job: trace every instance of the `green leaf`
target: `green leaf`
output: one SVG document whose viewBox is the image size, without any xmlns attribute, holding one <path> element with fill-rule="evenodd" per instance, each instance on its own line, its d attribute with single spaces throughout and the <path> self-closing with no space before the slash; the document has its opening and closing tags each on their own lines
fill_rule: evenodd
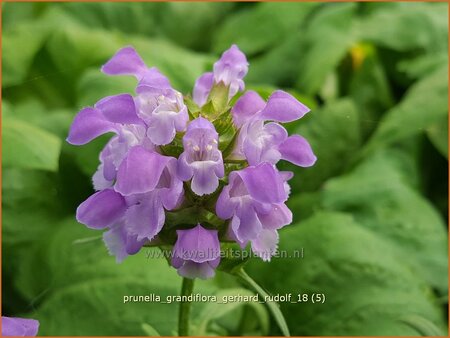
<svg viewBox="0 0 450 338">
<path fill-rule="evenodd" d="M 157 3 L 140 3 L 136 4 L 124 3 L 65 3 L 60 5 L 61 12 L 71 20 L 76 20 L 81 26 L 93 29 L 103 29 L 106 31 L 118 31 L 130 34 L 141 34 L 147 36 L 154 35 L 157 30 L 157 18 L 161 13 L 162 5 Z"/>
<path fill-rule="evenodd" d="M 47 171 L 28 170 L 12 168 L 3 168 L 3 181 L 2 192 L 4 199 L 2 200 L 3 216 L 3 244 L 13 245 L 22 244 L 29 244 L 42 236 L 46 229 L 51 228 L 53 224 L 58 218 L 62 208 L 57 208 L 57 189 L 54 187 L 56 179 L 55 174 Z"/>
<path fill-rule="evenodd" d="M 388 145 L 414 135 L 420 134 L 430 126 L 440 121 L 448 115 L 448 83 L 447 79 L 448 69 L 446 65 L 415 83 L 409 90 L 401 102 L 386 113 L 374 134 L 365 148 L 365 153 L 369 153 L 378 147 Z"/>
<path fill-rule="evenodd" d="M 273 258 L 270 264 L 254 260 L 246 268 L 262 286 L 273 294 L 281 294 L 292 293 L 295 299 L 297 294 L 325 294 L 325 301 L 322 305 L 311 301 L 296 303 L 284 302 L 279 304 L 292 333 L 300 336 L 319 335 L 413 335 L 417 332 L 397 320 L 401 317 L 410 314 L 420 315 L 440 327 L 444 327 L 442 310 L 436 304 L 431 290 L 404 263 L 404 259 L 390 243 L 359 224 L 348 214 L 321 212 L 299 224 L 290 226 L 280 232 L 279 250 L 286 250 L 289 258 Z M 304 248 L 304 258 L 294 258 L 293 251 Z"/>
<path fill-rule="evenodd" d="M 5 29 L 2 35 L 3 48 L 2 59 L 2 86 L 7 87 L 17 85 L 23 82 L 26 78 L 34 58 L 37 53 L 42 46 L 46 38 L 50 31 L 49 25 L 43 20 L 37 20 L 33 21 L 25 21 Z"/>
<path fill-rule="evenodd" d="M 13 111 L 10 116 L 43 129 L 58 136 L 60 139 L 65 140 L 68 134 L 69 127 L 72 121 L 74 113 L 69 110 L 63 109 L 50 110 L 43 105 L 43 102 L 33 97 L 31 98 L 27 98 L 14 106 Z"/>
<path fill-rule="evenodd" d="M 233 8 L 236 4 L 223 2 L 212 3 L 192 2 L 188 3 L 178 2 L 168 2 L 163 4 L 162 10 L 165 14 L 158 17 L 160 27 L 162 34 L 170 39 L 178 45 L 195 50 L 201 50 L 205 51 L 210 49 L 211 41 L 214 34 L 219 25 L 222 21 Z"/>
<path fill-rule="evenodd" d="M 55 24 L 60 28 L 52 34 L 47 44 L 47 48 L 52 59 L 58 69 L 69 77 L 78 76 L 85 68 L 96 65 L 99 66 L 104 63 L 117 52 L 118 49 L 125 45 L 121 40 L 119 35 L 113 33 L 100 30 L 90 29 L 68 21 L 64 24 L 58 23 L 64 20 L 67 20 L 65 16 L 55 14 Z"/>
<path fill-rule="evenodd" d="M 380 7 L 360 22 L 359 30 L 362 39 L 373 42 L 377 45 L 390 48 L 398 51 L 415 50 L 426 50 L 430 52 L 435 52 L 438 50 L 447 49 L 448 17 L 447 19 L 448 4 L 415 3 L 411 4 L 397 3 L 392 6 Z M 409 30 L 404 28 L 409 26 Z"/>
<path fill-rule="evenodd" d="M 224 24 L 216 34 L 214 48 L 215 52 L 220 53 L 229 48 L 232 44 L 236 44 L 240 48 L 249 56 L 268 49 L 280 43 L 283 39 L 294 31 L 299 28 L 301 22 L 317 4 L 313 3 L 272 3 L 268 2 L 259 4 L 246 10 L 243 10 L 229 17 Z"/>
<path fill-rule="evenodd" d="M 302 46 L 304 54 L 300 61 L 300 72 L 298 75 L 298 87 L 300 92 L 310 95 L 316 93 L 324 83 L 327 76 L 339 63 L 344 57 L 348 50 L 357 40 L 357 36 L 352 28 L 353 19 L 357 6 L 353 3 L 346 3 L 325 7 L 314 16 L 304 33 L 305 37 L 305 44 Z"/>
<path fill-rule="evenodd" d="M 10 117 L 3 120 L 2 132 L 3 152 L 3 166 L 10 167 L 30 169 L 39 169 L 52 171 L 56 171 L 58 167 L 58 162 L 61 145 L 61 141 L 57 136 L 42 129 L 15 118 Z"/>
<path fill-rule="evenodd" d="M 447 250 L 446 227 L 444 222 L 436 209 L 424 198 L 410 187 L 405 177 L 406 172 L 400 152 L 389 151 L 375 154 L 362 163 L 346 175 L 328 181 L 324 188 L 324 206 L 329 209 L 351 212 L 360 223 L 381 237 L 392 243 L 405 263 L 409 265 L 418 275 L 442 293 L 447 289 Z"/>
</svg>

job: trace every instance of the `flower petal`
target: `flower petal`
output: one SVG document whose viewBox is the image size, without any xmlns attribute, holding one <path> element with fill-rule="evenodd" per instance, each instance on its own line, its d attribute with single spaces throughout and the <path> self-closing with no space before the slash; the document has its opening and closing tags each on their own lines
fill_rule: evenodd
<svg viewBox="0 0 450 338">
<path fill-rule="evenodd" d="M 251 241 L 252 251 L 264 261 L 270 261 L 272 255 L 274 255 L 277 249 L 277 245 L 279 240 L 278 234 L 276 230 L 271 230 L 264 229 L 260 233 L 257 239 Z"/>
<path fill-rule="evenodd" d="M 299 135 L 294 135 L 287 138 L 279 147 L 283 159 L 302 167 L 308 167 L 312 166 L 316 162 L 317 158 L 314 154 L 310 145 L 306 139 Z"/>
<path fill-rule="evenodd" d="M 157 194 L 153 193 L 147 198 L 140 203 L 132 206 L 128 208 L 125 214 L 126 229 L 130 233 L 137 236 L 137 240 L 141 240 L 146 238 L 149 240 L 153 239 L 161 230 L 164 224 L 165 218 L 164 210 L 161 202 Z"/>
<path fill-rule="evenodd" d="M 202 107 L 206 102 L 214 82 L 214 74 L 211 72 L 207 72 L 202 75 L 196 80 L 193 91 L 193 99 L 196 104 L 200 107 Z"/>
<path fill-rule="evenodd" d="M 201 263 L 216 260 L 220 255 L 220 245 L 218 237 L 218 230 L 211 230 L 203 228 L 199 223 L 196 227 L 186 230 L 177 230 L 178 239 L 173 249 L 173 255 L 182 258 L 180 259 Z"/>
<path fill-rule="evenodd" d="M 201 196 L 213 193 L 217 189 L 219 185 L 219 180 L 215 172 L 216 163 L 211 161 L 199 161 L 192 164 L 194 170 L 193 177 L 191 182 L 191 186 L 192 190 L 196 195 Z"/>
<path fill-rule="evenodd" d="M 82 145 L 87 143 L 99 136 L 108 132 L 116 132 L 115 124 L 107 120 L 104 116 L 100 110 L 93 108 L 89 107 L 83 109 L 76 115 L 72 124 L 70 128 L 69 135 L 67 139 L 67 142 L 74 145 Z"/>
<path fill-rule="evenodd" d="M 202 263 L 197 263 L 190 261 L 186 261 L 177 271 L 180 276 L 193 279 L 195 278 L 206 279 L 214 277 L 215 273 L 214 269 L 208 262 Z"/>
<path fill-rule="evenodd" d="M 95 229 L 101 229 L 109 226 L 116 222 L 120 218 L 122 217 L 126 209 L 126 204 L 124 198 L 118 193 L 111 189 L 107 189 L 95 193 L 86 200 L 77 208 L 76 215 L 77 221 L 86 225 L 87 227 Z"/>
<path fill-rule="evenodd" d="M 166 89 L 172 89 L 169 79 L 165 76 L 155 67 L 150 67 L 152 68 L 147 69 L 139 83 L 136 89 L 136 92 L 139 93 L 157 90 Z"/>
<path fill-rule="evenodd" d="M 274 230 L 279 229 L 288 224 L 292 223 L 292 212 L 284 203 L 276 205 L 273 205 L 269 213 L 259 215 L 259 218 L 265 229 L 269 229 Z"/>
<path fill-rule="evenodd" d="M 233 117 L 233 121 L 235 125 L 239 128 L 245 123 L 249 121 L 258 112 L 264 108 L 266 104 L 259 94 L 254 91 L 248 91 L 240 97 L 236 102 L 234 106 L 231 111 Z"/>
<path fill-rule="evenodd" d="M 165 209 L 170 210 L 174 209 L 182 203 L 184 196 L 183 182 L 178 178 L 176 170 L 176 159 L 173 158 L 167 165 L 167 169 L 163 171 L 159 184 L 159 195 L 161 199 L 163 205 Z"/>
<path fill-rule="evenodd" d="M 255 239 L 262 230 L 262 225 L 259 219 L 255 210 L 250 203 L 240 206 L 237 213 L 237 217 L 239 221 L 234 217 L 231 225 L 234 233 L 239 242 L 245 243 L 246 242 Z"/>
<path fill-rule="evenodd" d="M 104 165 L 100 164 L 97 170 L 94 174 L 92 178 L 92 180 L 93 186 L 96 191 L 105 190 L 103 189 L 111 188 L 113 184 L 113 181 L 107 180 L 104 175 Z"/>
<path fill-rule="evenodd" d="M 106 119 L 110 121 L 115 123 L 128 124 L 138 124 L 142 123 L 141 119 L 137 116 L 136 109 L 133 97 L 127 93 L 118 95 L 106 97 L 99 101 L 95 104 L 95 108 L 99 109 L 103 114 Z"/>
<path fill-rule="evenodd" d="M 101 71 L 106 74 L 111 75 L 132 75 L 141 80 L 147 70 L 147 68 L 144 62 L 133 47 L 129 46 L 119 50 L 106 64 L 102 66 Z"/>
<path fill-rule="evenodd" d="M 117 173 L 117 180 L 115 186 L 115 190 L 125 196 L 135 194 L 148 192 L 154 190 L 158 183 L 162 173 L 167 164 L 172 159 L 169 157 L 163 156 L 157 153 L 153 153 L 141 146 L 135 146 L 129 150 L 127 157 L 122 162 Z"/>
<path fill-rule="evenodd" d="M 268 163 L 263 163 L 255 167 L 248 167 L 243 170 L 237 172 L 241 177 L 250 195 L 257 201 L 265 203 L 280 203 L 285 201 L 287 197 L 284 187 L 284 183 L 281 177 L 274 167 L 274 166 Z"/>
<path fill-rule="evenodd" d="M 281 90 L 277 90 L 270 96 L 267 103 L 265 107 L 261 112 L 259 118 L 266 120 L 270 120 L 278 122 L 289 122 L 294 121 L 304 116 L 310 109 L 301 103 L 295 98 L 291 95 Z"/>
<path fill-rule="evenodd" d="M 224 187 L 216 203 L 216 213 L 218 217 L 225 220 L 231 218 L 235 212 L 236 204 L 232 202 L 229 194 L 231 187 L 231 183 L 230 184 L 230 185 Z M 230 183 L 231 179 L 230 177 Z"/>
<path fill-rule="evenodd" d="M 1 324 L 2 330 L 2 336 L 14 336 L 18 337 L 31 336 L 36 336 L 39 328 L 39 323 L 37 320 L 14 317 L 8 317 L 2 316 Z"/>
<path fill-rule="evenodd" d="M 179 178 L 183 181 L 186 181 L 191 179 L 193 175 L 193 169 L 187 162 L 186 157 L 186 153 L 182 153 L 178 159 L 177 164 L 177 174 Z"/>
<path fill-rule="evenodd" d="M 175 120 L 176 116 L 174 112 L 166 111 L 160 111 L 157 116 L 153 115 L 150 122 L 149 121 L 149 126 L 147 131 L 147 135 L 154 144 L 159 145 L 164 145 L 170 143 L 174 138 L 176 133 L 175 126 Z"/>
<path fill-rule="evenodd" d="M 229 98 L 233 97 L 238 91 L 244 89 L 244 83 L 242 80 L 248 71 L 248 63 L 245 54 L 241 52 L 236 45 L 232 45 L 229 49 L 224 52 L 219 60 L 215 63 L 213 67 L 214 71 L 214 82 L 217 83 L 223 82 L 226 86 L 229 86 Z"/>
</svg>

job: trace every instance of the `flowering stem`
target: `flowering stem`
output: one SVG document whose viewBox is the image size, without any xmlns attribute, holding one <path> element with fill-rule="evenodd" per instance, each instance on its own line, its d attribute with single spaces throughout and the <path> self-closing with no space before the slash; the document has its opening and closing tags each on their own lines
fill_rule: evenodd
<svg viewBox="0 0 450 338">
<path fill-rule="evenodd" d="M 191 302 L 189 301 L 182 301 L 180 304 L 179 311 L 178 334 L 180 336 L 189 336 L 189 321 Z M 188 296 L 192 294 L 194 286 L 194 279 L 183 278 L 181 296 Z"/>
</svg>

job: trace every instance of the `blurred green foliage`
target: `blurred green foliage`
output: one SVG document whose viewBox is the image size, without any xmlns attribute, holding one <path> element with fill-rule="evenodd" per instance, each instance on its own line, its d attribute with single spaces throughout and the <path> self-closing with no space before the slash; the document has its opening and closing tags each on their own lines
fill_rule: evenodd
<svg viewBox="0 0 450 338">
<path fill-rule="evenodd" d="M 134 79 L 106 77 L 98 67 L 124 45 L 133 45 L 149 65 L 158 66 L 178 89 L 188 94 L 197 76 L 209 69 L 220 53 L 235 42 L 249 57 L 250 67 L 246 85 L 266 96 L 276 87 L 290 91 L 313 109 L 303 120 L 288 125 L 288 129 L 307 137 L 319 159 L 313 168 L 303 169 L 284 164 L 284 168 L 295 171 L 289 203 L 296 223 L 281 231 L 280 250 L 305 250 L 304 259 L 273 259 L 271 264 L 252 259 L 248 265 L 249 274 L 271 294 L 294 293 L 325 293 L 326 304 L 280 304 L 293 335 L 445 335 L 447 298 L 448 128 L 448 30 L 447 3 L 3 3 L 2 116 L 3 165 L 2 303 L 3 314 L 29 316 L 41 320 L 40 335 L 176 335 L 177 304 L 123 304 L 123 295 L 177 295 L 181 281 L 164 260 L 146 259 L 146 250 L 118 265 L 107 253 L 97 232 L 89 231 L 73 219 L 76 206 L 92 192 L 90 177 L 98 163 L 98 152 L 108 138 L 102 138 L 80 149 L 64 142 L 72 118 L 81 107 L 92 104 L 104 96 L 133 91 Z M 192 318 L 194 335 L 277 335 L 281 333 L 262 304 L 227 304 L 195 304 Z M 196 283 L 196 293 L 222 295 L 247 294 L 251 292 L 231 276 L 219 271 L 215 280 Z"/>
</svg>

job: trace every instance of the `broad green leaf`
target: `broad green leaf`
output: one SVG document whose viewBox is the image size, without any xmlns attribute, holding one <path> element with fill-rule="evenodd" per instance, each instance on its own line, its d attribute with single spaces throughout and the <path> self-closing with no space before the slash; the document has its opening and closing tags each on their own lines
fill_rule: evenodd
<svg viewBox="0 0 450 338">
<path fill-rule="evenodd" d="M 29 98 L 15 105 L 11 116 L 15 118 L 43 129 L 58 136 L 63 140 L 67 137 L 69 128 L 73 118 L 73 114 L 70 110 L 62 109 L 50 110 L 43 105 L 43 103 L 35 98 Z"/>
<path fill-rule="evenodd" d="M 419 276 L 441 292 L 445 291 L 447 287 L 447 250 L 446 227 L 444 222 L 436 209 L 430 203 L 407 184 L 404 170 L 399 152 L 380 152 L 367 159 L 353 170 L 345 175 L 328 181 L 324 188 L 324 206 L 329 209 L 351 212 L 360 223 L 381 237 L 390 242 L 402 258 L 404 263 L 412 268 Z"/>
<path fill-rule="evenodd" d="M 293 294 L 295 300 L 297 294 L 308 294 L 309 299 L 313 293 L 325 294 L 325 303 L 302 302 L 293 304 L 288 302 L 280 303 L 281 308 L 291 331 L 297 335 L 415 335 L 417 331 L 403 324 L 399 319 L 411 314 L 420 315 L 439 327 L 444 327 L 442 310 L 437 306 L 430 290 L 404 263 L 404 259 L 390 243 L 359 224 L 348 214 L 322 212 L 296 225 L 289 226 L 280 232 L 279 250 L 285 250 L 290 255 L 296 250 L 304 248 L 304 258 L 274 258 L 269 264 L 254 260 L 248 267 L 249 272 L 262 286 L 273 294 Z"/>
<path fill-rule="evenodd" d="M 158 17 L 159 25 L 162 35 L 168 38 L 178 45 L 195 50 L 201 50 L 205 51 L 210 49 L 212 37 L 224 18 L 235 7 L 235 3 L 221 2 L 214 3 L 192 2 L 185 3 L 183 2 L 166 2 L 161 9 L 165 14 Z"/>
<path fill-rule="evenodd" d="M 12 86 L 20 84 L 25 80 L 30 69 L 33 59 L 43 44 L 50 31 L 50 26 L 43 20 L 36 19 L 35 21 L 25 21 L 9 27 L 3 31 L 2 36 L 3 51 L 2 56 L 2 86 Z"/>
<path fill-rule="evenodd" d="M 57 209 L 57 190 L 55 186 L 56 175 L 47 171 L 28 170 L 20 169 L 4 168 L 2 175 L 3 183 L 2 190 L 3 198 L 2 202 L 3 214 L 3 244 L 29 244 L 42 236 L 46 229 L 51 228 L 53 224 L 58 218 L 61 212 L 61 206 Z"/>
<path fill-rule="evenodd" d="M 33 3 L 18 3 L 10 2 L 2 4 L 2 27 L 4 30 L 9 28 L 14 25 L 18 25 L 24 21 L 28 21 L 34 19 L 38 13 L 36 13 L 45 6 L 45 4 Z"/>
<path fill-rule="evenodd" d="M 106 31 L 118 31 L 130 34 L 141 34 L 147 36 L 154 35 L 158 31 L 156 21 L 161 12 L 162 4 L 154 3 L 138 3 L 134 4 L 128 3 L 108 3 L 94 2 L 92 3 L 65 3 L 60 5 L 61 11 L 71 19 L 77 21 L 81 26 L 93 29 L 103 29 Z"/>
<path fill-rule="evenodd" d="M 300 68 L 299 59 L 303 56 L 304 50 L 305 38 L 303 32 L 299 30 L 294 31 L 284 38 L 275 46 L 262 55 L 250 60 L 249 71 L 245 79 L 246 83 L 255 84 L 260 86 L 269 84 L 286 86 L 286 84 L 290 85 L 294 85 L 298 79 Z"/>
<path fill-rule="evenodd" d="M 300 28 L 301 23 L 304 19 L 317 4 L 313 3 L 272 3 L 271 2 L 258 4 L 243 10 L 229 17 L 217 33 L 215 39 L 214 49 L 216 53 L 221 53 L 233 44 L 237 45 L 249 56 L 253 55 L 279 43 L 285 38 Z"/>
<path fill-rule="evenodd" d="M 448 13 L 448 4 L 416 3 L 412 4 L 402 3 L 398 3 L 393 6 L 385 7 L 381 7 L 370 15 L 362 19 L 358 30 L 361 35 L 361 39 L 373 42 L 377 45 L 387 47 L 398 51 L 415 50 L 434 52 L 438 50 L 447 49 Z"/>
<path fill-rule="evenodd" d="M 75 76 L 81 73 L 85 68 L 95 65 L 99 66 L 104 63 L 117 52 L 119 48 L 123 47 L 127 44 L 121 40 L 119 35 L 113 33 L 100 30 L 90 29 L 69 22 L 65 25 L 60 25 L 60 29 L 54 31 L 47 44 L 48 50 L 53 61 L 61 72 L 63 72 L 68 76 Z M 62 21 L 59 16 L 57 18 Z"/>
<path fill-rule="evenodd" d="M 366 146 L 365 152 L 368 153 L 378 147 L 391 144 L 397 141 L 400 141 L 408 137 L 422 133 L 430 126 L 440 121 L 448 115 L 448 82 L 447 77 L 448 71 L 448 67 L 444 66 L 415 83 L 408 91 L 400 103 L 387 112 L 380 122 L 379 126 Z"/>
<path fill-rule="evenodd" d="M 304 54 L 300 60 L 300 64 L 298 76 L 298 85 L 299 91 L 309 95 L 317 93 L 317 92 L 323 84 L 327 76 L 339 63 L 344 57 L 348 50 L 357 40 L 357 35 L 353 30 L 352 24 L 356 9 L 356 4 L 352 3 L 343 3 L 325 7 L 312 18 L 304 33 L 305 37 L 305 44 L 302 46 Z"/>
<path fill-rule="evenodd" d="M 31 124 L 12 117 L 3 119 L 2 131 L 3 153 L 3 166 L 8 167 L 31 169 L 39 169 L 52 171 L 56 171 L 58 167 L 58 162 L 61 145 L 61 141 L 57 136 Z"/>
</svg>

